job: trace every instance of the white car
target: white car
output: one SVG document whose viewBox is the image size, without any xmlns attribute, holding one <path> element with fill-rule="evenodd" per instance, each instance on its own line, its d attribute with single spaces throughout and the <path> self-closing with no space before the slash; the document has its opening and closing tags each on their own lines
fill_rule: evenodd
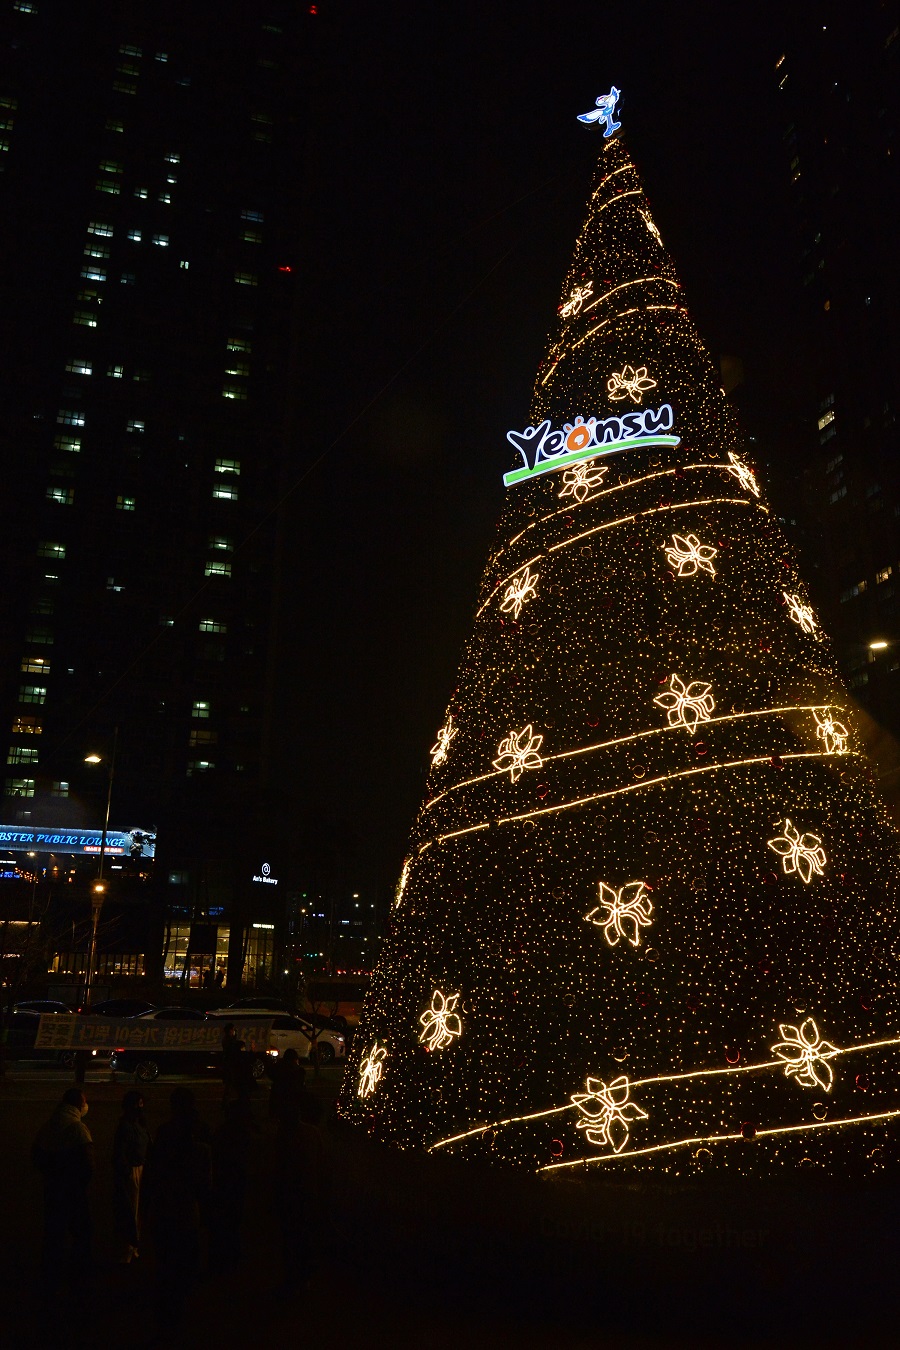
<svg viewBox="0 0 900 1350">
<path fill-rule="evenodd" d="M 251 1010 L 222 1008 L 209 1012 L 208 1017 L 233 1020 L 245 1023 L 251 1020 L 272 1020 L 272 1025 L 269 1036 L 268 1054 L 281 1057 L 287 1049 L 292 1048 L 296 1050 L 301 1059 L 312 1059 L 314 1031 L 310 1022 L 277 1009 L 265 1010 L 255 1007 Z M 346 1040 L 340 1033 L 327 1029 L 320 1029 L 317 1036 L 319 1065 L 328 1065 L 346 1056 Z"/>
</svg>

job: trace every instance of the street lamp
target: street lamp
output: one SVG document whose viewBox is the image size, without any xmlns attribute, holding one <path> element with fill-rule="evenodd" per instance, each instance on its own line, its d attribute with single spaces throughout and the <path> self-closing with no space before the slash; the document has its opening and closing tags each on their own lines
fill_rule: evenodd
<svg viewBox="0 0 900 1350">
<path fill-rule="evenodd" d="M 98 877 L 92 889 L 91 901 L 92 919 L 92 927 L 86 976 L 85 1004 L 90 1006 L 96 961 L 98 926 L 107 888 L 103 878 L 105 854 L 109 824 L 112 792 L 118 740 L 118 725 L 114 730 L 113 749 L 107 765 L 108 779 L 108 788 L 105 815 L 100 846 Z M 85 763 L 96 765 L 104 762 L 103 757 L 93 752 L 85 757 Z"/>
</svg>

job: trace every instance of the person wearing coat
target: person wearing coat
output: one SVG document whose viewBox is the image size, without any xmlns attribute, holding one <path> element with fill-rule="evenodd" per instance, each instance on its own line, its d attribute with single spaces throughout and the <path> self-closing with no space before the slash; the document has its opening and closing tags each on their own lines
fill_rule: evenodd
<svg viewBox="0 0 900 1350">
<path fill-rule="evenodd" d="M 140 1198 L 142 1177 L 150 1146 L 150 1135 L 144 1114 L 144 1098 L 138 1090 L 131 1090 L 125 1093 L 122 1104 L 122 1114 L 116 1129 L 113 1146 L 113 1204 L 116 1235 L 122 1245 L 121 1263 L 129 1263 L 139 1257 L 140 1223 Z"/>
</svg>

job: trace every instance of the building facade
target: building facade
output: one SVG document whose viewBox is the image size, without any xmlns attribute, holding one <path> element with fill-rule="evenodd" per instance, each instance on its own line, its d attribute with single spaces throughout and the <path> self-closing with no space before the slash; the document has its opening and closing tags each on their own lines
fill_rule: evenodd
<svg viewBox="0 0 900 1350">
<path fill-rule="evenodd" d="M 262 5 L 220 4 L 212 16 L 196 4 L 9 5 L 0 25 L 8 60 L 0 89 L 1 230 L 7 299 L 1 319 L 7 571 L 0 653 L 0 724 L 6 729 L 2 821 L 18 828 L 101 828 L 108 805 L 110 824 L 154 837 L 155 857 L 108 858 L 99 968 L 158 978 L 214 968 L 230 986 L 272 973 L 266 928 L 279 904 L 252 884 L 277 814 L 277 757 L 272 754 L 281 494 L 291 467 L 290 430 L 297 390 L 294 350 L 310 12 L 275 0 Z M 67 976 L 84 971 L 89 891 L 98 860 L 44 844 L 33 858 L 4 852 L 9 913 L 32 895 L 34 875 L 58 933 L 51 965 Z"/>
</svg>

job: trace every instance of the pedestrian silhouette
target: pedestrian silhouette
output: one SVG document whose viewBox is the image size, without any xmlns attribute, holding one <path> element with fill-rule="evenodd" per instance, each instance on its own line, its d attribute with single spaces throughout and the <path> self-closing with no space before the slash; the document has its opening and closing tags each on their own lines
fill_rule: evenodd
<svg viewBox="0 0 900 1350">
<path fill-rule="evenodd" d="M 242 1255 L 241 1234 L 254 1147 L 259 1133 L 248 1100 L 225 1103 L 222 1122 L 212 1136 L 212 1189 L 210 1209 L 210 1265 L 214 1270 L 225 1271 L 235 1268 Z"/>
<path fill-rule="evenodd" d="M 93 1171 L 93 1146 L 91 1134 L 82 1121 L 88 1110 L 88 1103 L 82 1089 L 75 1087 L 67 1090 L 49 1119 L 38 1133 L 32 1148 L 32 1161 L 43 1176 L 44 1196 L 43 1212 L 44 1226 L 41 1266 L 42 1278 L 49 1288 L 56 1289 L 69 1274 L 83 1288 L 86 1277 L 90 1274 L 92 1254 L 92 1227 L 89 1200 L 89 1192 Z"/>
<path fill-rule="evenodd" d="M 170 1096 L 171 1117 L 157 1131 L 147 1170 L 148 1210 L 157 1268 L 157 1312 L 162 1327 L 181 1314 L 200 1272 L 202 1230 L 207 1221 L 211 1184 L 211 1148 L 210 1131 L 197 1115 L 194 1094 L 188 1087 L 178 1085 Z"/>
<path fill-rule="evenodd" d="M 282 1294 L 297 1294 L 308 1287 L 314 1273 L 316 1261 L 316 1228 L 323 1223 L 326 1174 L 324 1141 L 318 1127 L 300 1119 L 298 1114 L 282 1116 L 275 1142 L 273 1175 L 274 1187 L 274 1208 L 279 1230 L 282 1262 Z"/>
<path fill-rule="evenodd" d="M 139 1256 L 140 1226 L 141 1217 L 140 1210 L 142 1177 L 150 1146 L 150 1135 L 144 1113 L 144 1098 L 138 1090 L 131 1090 L 125 1093 L 122 1104 L 122 1114 L 116 1129 L 113 1145 L 113 1204 L 116 1236 L 122 1245 L 121 1261 L 128 1264 Z"/>
</svg>

